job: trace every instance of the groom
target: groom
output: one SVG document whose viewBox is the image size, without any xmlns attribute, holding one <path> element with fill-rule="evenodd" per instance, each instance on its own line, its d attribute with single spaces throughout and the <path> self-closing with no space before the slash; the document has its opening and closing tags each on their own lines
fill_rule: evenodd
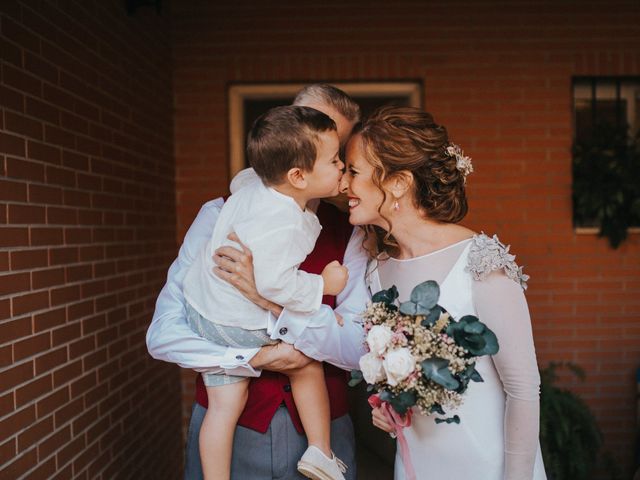
<svg viewBox="0 0 640 480">
<path fill-rule="evenodd" d="M 193 333 L 186 321 L 182 291 L 182 279 L 196 253 L 212 232 L 224 199 L 217 199 L 204 204 L 186 235 L 178 257 L 170 267 L 166 284 L 159 295 L 153 320 L 147 333 L 147 347 L 154 358 L 179 364 L 185 368 L 254 377 L 250 384 L 248 401 L 235 432 L 231 474 L 233 479 L 300 479 L 296 466 L 307 445 L 286 376 L 288 371 L 299 368 L 310 361 L 309 357 L 325 362 L 325 376 L 331 404 L 331 435 L 332 449 L 349 467 L 345 478 L 356 479 L 353 426 L 347 413 L 346 386 L 346 370 L 356 368 L 362 349 L 362 331 L 360 325 L 351 320 L 364 309 L 367 295 L 363 280 L 367 257 L 362 251 L 362 236 L 349 225 L 345 214 L 329 203 L 321 202 L 317 214 L 323 229 L 313 252 L 299 268 L 310 273 L 319 273 L 325 264 L 337 259 L 350 269 L 349 284 L 337 298 L 325 297 L 322 309 L 312 317 L 299 316 L 275 306 L 271 306 L 273 335 L 284 342 L 258 349 L 239 349 L 214 345 Z M 345 145 L 359 116 L 359 108 L 351 98 L 339 89 L 328 85 L 316 84 L 304 88 L 296 97 L 294 104 L 316 108 L 330 116 L 337 124 L 341 146 Z M 229 281 L 251 299 L 260 304 L 253 280 L 250 252 L 227 250 L 217 260 L 221 268 L 217 273 Z M 202 479 L 198 442 L 200 426 L 207 407 L 207 396 L 200 375 L 196 383 L 196 401 L 193 406 L 187 441 L 185 468 L 185 480 Z M 344 317 L 344 327 L 338 327 L 332 307 L 337 305 L 336 311 Z"/>
</svg>

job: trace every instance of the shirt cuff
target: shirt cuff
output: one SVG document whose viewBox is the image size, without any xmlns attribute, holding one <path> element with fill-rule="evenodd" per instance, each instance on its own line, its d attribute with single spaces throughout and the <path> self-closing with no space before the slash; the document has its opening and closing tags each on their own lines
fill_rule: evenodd
<svg viewBox="0 0 640 480">
<path fill-rule="evenodd" d="M 287 310 L 283 309 L 277 320 L 272 314 L 272 320 L 271 339 L 278 340 L 294 345 L 297 340 L 301 337 L 303 332 L 308 327 L 308 322 L 304 322 L 300 321 L 299 316 L 289 314 Z"/>
<path fill-rule="evenodd" d="M 258 377 L 261 371 L 253 368 L 249 363 L 253 357 L 257 354 L 260 348 L 238 348 L 228 347 L 226 352 L 219 366 L 224 369 L 226 375 L 230 375 L 252 377 Z"/>
</svg>

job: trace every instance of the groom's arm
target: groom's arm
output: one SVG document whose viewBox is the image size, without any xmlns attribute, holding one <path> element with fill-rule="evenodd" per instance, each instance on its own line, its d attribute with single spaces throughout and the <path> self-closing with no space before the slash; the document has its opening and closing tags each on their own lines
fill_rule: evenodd
<svg viewBox="0 0 640 480">
<path fill-rule="evenodd" d="M 275 322 L 272 337 L 294 345 L 296 349 L 317 360 L 327 362 L 346 370 L 358 369 L 359 358 L 366 353 L 364 346 L 364 336 L 360 315 L 365 309 L 370 298 L 365 279 L 368 257 L 362 245 L 364 233 L 362 229 L 355 228 L 344 255 L 344 265 L 349 269 L 349 279 L 346 287 L 337 297 L 337 307 L 335 311 L 326 305 L 322 305 L 319 311 L 312 315 L 301 315 L 284 309 Z M 335 313 L 341 314 L 344 321 L 344 327 L 337 324 Z"/>
<path fill-rule="evenodd" d="M 270 329 L 273 338 L 293 345 L 297 350 L 314 359 L 327 362 L 346 370 L 357 369 L 359 358 L 366 353 L 364 349 L 364 337 L 360 315 L 365 309 L 370 298 L 365 279 L 368 256 L 362 245 L 364 232 L 357 227 L 352 235 L 346 249 L 343 264 L 349 269 L 349 279 L 345 288 L 337 297 L 338 306 L 335 311 L 327 305 L 322 305 L 317 313 L 309 315 L 295 313 L 265 300 L 257 293 L 253 272 L 252 252 L 232 233 L 229 238 L 240 245 L 241 250 L 228 246 L 221 247 L 215 252 L 214 261 L 218 267 L 214 269 L 215 273 L 241 291 L 243 295 L 258 305 L 270 311 L 273 315 Z M 344 327 L 337 324 L 336 313 L 343 317 Z"/>
<path fill-rule="evenodd" d="M 147 332 L 146 339 L 148 350 L 152 357 L 198 371 L 243 376 L 257 376 L 259 365 L 270 362 L 272 357 L 266 357 L 267 350 L 258 358 L 252 361 L 260 349 L 256 348 L 241 349 L 217 345 L 197 335 L 189 326 L 186 319 L 185 301 L 182 290 L 184 277 L 195 256 L 211 235 L 224 201 L 220 198 L 206 203 L 201 209 L 186 235 L 178 256 L 169 269 L 167 281 L 158 297 L 153 318 Z"/>
</svg>

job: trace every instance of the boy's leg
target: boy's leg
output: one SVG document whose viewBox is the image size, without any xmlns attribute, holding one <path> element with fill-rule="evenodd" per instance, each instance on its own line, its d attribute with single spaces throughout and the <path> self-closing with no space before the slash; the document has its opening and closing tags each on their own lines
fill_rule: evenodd
<svg viewBox="0 0 640 480">
<path fill-rule="evenodd" d="M 267 432 L 263 434 L 240 426 L 235 428 L 231 480 L 270 480 L 275 477 L 281 480 L 300 480 L 305 478 L 297 472 L 297 463 L 307 447 L 306 438 L 296 432 L 286 407 L 280 407 L 273 418 Z M 348 468 L 345 478 L 349 480 L 356 480 L 355 449 L 355 440 L 352 422 L 348 414 L 332 421 L 331 426 L 332 449 L 338 457 L 346 463 Z M 198 444 L 200 427 L 207 410 L 196 402 L 192 410 L 187 439 L 184 480 L 203 480 Z M 271 448 L 275 444 L 279 448 Z"/>
<path fill-rule="evenodd" d="M 281 406 L 277 410 L 266 433 L 261 433 L 239 426 L 234 437 L 234 444 L 231 480 L 304 480 L 308 478 L 298 473 L 297 464 L 308 446 L 305 436 L 297 432 L 285 406 Z M 352 422 L 348 414 L 331 422 L 332 449 L 338 457 L 345 461 L 348 467 L 347 473 L 343 476 L 348 480 L 356 480 L 355 449 L 355 441 Z"/>
<path fill-rule="evenodd" d="M 328 393 L 326 386 L 323 367 L 320 362 L 315 361 L 302 368 L 288 374 L 290 380 L 292 395 L 307 437 L 308 443 L 320 449 L 327 457 L 331 458 L 330 431 L 330 407 Z"/>
<path fill-rule="evenodd" d="M 212 387 L 206 387 L 209 405 L 202 423 L 199 437 L 201 462 L 205 480 L 228 480 L 230 477 L 233 437 L 237 422 L 246 404 L 248 388 L 248 378 L 241 381 L 229 384 Z"/>
</svg>

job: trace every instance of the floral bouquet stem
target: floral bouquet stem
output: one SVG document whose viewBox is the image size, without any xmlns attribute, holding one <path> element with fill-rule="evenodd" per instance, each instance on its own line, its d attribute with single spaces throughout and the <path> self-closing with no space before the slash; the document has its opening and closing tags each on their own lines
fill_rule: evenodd
<svg viewBox="0 0 640 480">
<path fill-rule="evenodd" d="M 394 435 L 396 436 L 399 446 L 401 457 L 406 475 L 407 480 L 416 480 L 416 476 L 411 459 L 407 441 L 403 432 L 403 428 L 411 426 L 412 410 L 408 410 L 404 417 L 399 415 L 388 402 L 382 401 L 379 394 L 374 394 L 369 397 L 368 401 L 369 405 L 373 408 L 381 407 L 383 413 L 389 422 L 394 426 L 395 430 Z"/>
</svg>

